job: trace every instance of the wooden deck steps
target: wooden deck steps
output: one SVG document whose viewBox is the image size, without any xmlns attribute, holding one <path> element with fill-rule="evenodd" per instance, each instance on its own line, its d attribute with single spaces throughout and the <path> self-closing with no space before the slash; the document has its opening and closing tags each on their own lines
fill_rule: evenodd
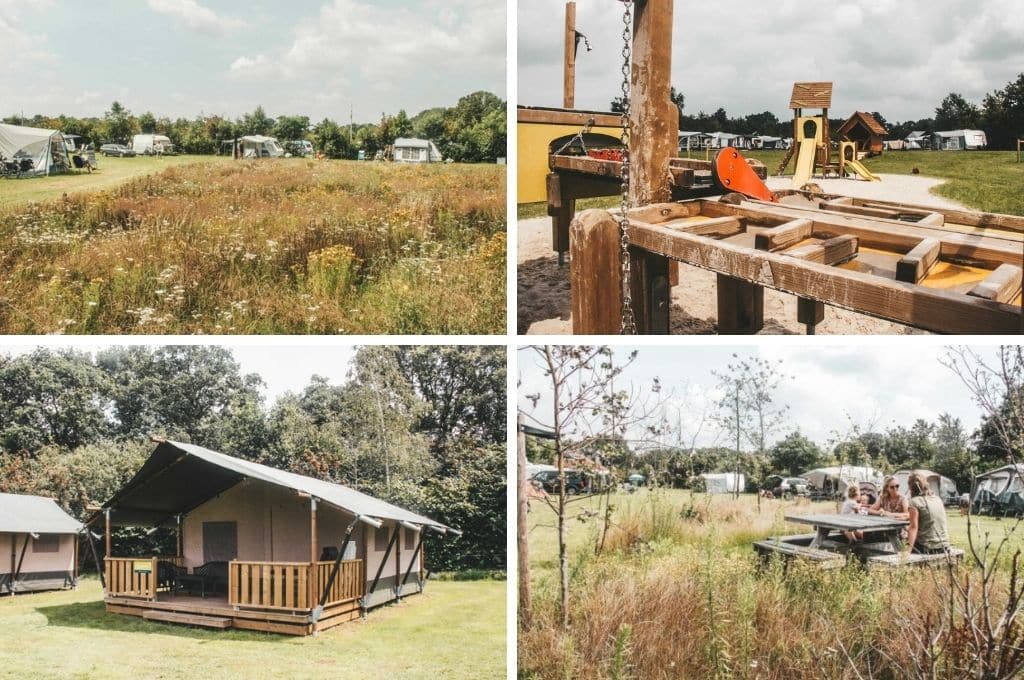
<svg viewBox="0 0 1024 680">
<path fill-rule="evenodd" d="M 221 617 L 156 610 L 145 610 L 142 615 L 144 619 L 149 620 L 218 629 L 227 629 L 233 626 L 232 619 Z"/>
</svg>

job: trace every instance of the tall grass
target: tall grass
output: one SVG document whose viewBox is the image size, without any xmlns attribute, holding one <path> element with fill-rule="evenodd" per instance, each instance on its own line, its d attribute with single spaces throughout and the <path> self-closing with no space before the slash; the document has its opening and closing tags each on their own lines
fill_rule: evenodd
<svg viewBox="0 0 1024 680">
<path fill-rule="evenodd" d="M 504 168 L 493 166 L 405 166 L 386 164 L 292 160 L 188 165 L 132 180 L 115 189 L 0 211 L 0 333 L 496 333 L 504 330 L 505 288 Z"/>
<path fill-rule="evenodd" d="M 595 558 L 593 548 L 576 550 L 572 574 L 571 625 L 565 632 L 559 626 L 556 592 L 541 579 L 534 593 L 535 609 L 530 629 L 520 630 L 519 657 L 522 677 L 707 678 L 904 678 L 934 650 L 932 639 L 949 601 L 949 578 L 966 579 L 970 566 L 959 567 L 950 574 L 943 569 L 867 572 L 854 562 L 839 570 L 821 570 L 812 565 L 774 562 L 761 566 L 751 548 L 751 540 L 785 532 L 782 503 L 767 502 L 759 509 L 749 497 L 713 503 L 700 494 L 680 505 L 658 492 L 621 502 L 601 555 Z M 961 631 L 942 638 L 946 669 L 957 667 L 970 644 Z M 998 585 L 989 595 L 998 603 L 1007 588 Z"/>
</svg>

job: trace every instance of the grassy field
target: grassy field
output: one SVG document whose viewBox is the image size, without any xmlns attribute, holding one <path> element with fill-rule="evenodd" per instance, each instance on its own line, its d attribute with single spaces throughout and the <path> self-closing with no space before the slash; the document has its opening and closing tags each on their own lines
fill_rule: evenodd
<svg viewBox="0 0 1024 680">
<path fill-rule="evenodd" d="M 0 180 L 0 209 L 33 201 L 43 201 L 61 197 L 65 193 L 72 194 L 111 189 L 130 179 L 159 172 L 165 169 L 198 162 L 221 163 L 230 163 L 231 159 L 227 157 L 197 156 L 182 155 L 178 156 L 140 156 L 132 158 L 106 157 L 100 156 L 96 159 L 100 168 L 92 173 L 80 172 L 28 179 L 10 180 Z"/>
<path fill-rule="evenodd" d="M 78 590 L 0 598 L 0 677 L 15 678 L 135 679 L 142 678 L 400 678 L 434 680 L 441 678 L 504 678 L 506 673 L 505 581 L 433 581 L 424 593 L 405 599 L 401 604 L 372 610 L 366 620 L 339 626 L 314 637 L 300 638 L 244 631 L 213 631 L 145 621 L 139 618 L 105 613 L 99 581 L 85 578 Z"/>
<path fill-rule="evenodd" d="M 271 161 L 228 162 L 215 160 L 172 167 L 157 174 L 133 177 L 113 189 L 69 194 L 43 203 L 19 203 L 0 210 L 0 333 L 66 333 L 142 334 L 217 333 L 242 334 L 366 333 L 370 334 L 499 333 L 505 330 L 505 167 L 490 165 L 409 165 L 282 159 Z M 20 187 L 43 179 L 0 183 L 0 192 L 10 185 Z M 89 175 L 50 179 L 82 182 L 88 187 Z M 118 163 L 149 162 L 153 159 L 118 159 Z M 61 183 L 47 189 L 60 197 Z"/>
<path fill-rule="evenodd" d="M 518 634 L 521 678 L 601 677 L 636 678 L 841 678 L 866 677 L 869 664 L 875 678 L 907 677 L 900 671 L 923 651 L 913 641 L 942 606 L 944 575 L 914 570 L 870 574 L 855 564 L 831 572 L 794 564 L 785 572 L 780 564 L 759 570 L 751 542 L 773 535 L 808 532 L 806 525 L 784 523 L 784 513 L 836 512 L 835 503 L 763 501 L 759 510 L 755 496 L 745 495 L 738 500 L 678 490 L 641 490 L 634 494 L 615 494 L 610 498 L 614 513 L 603 554 L 594 555 L 604 508 L 598 496 L 572 503 L 569 527 L 571 578 L 570 629 L 564 632 L 558 625 L 557 539 L 554 513 L 538 500 L 530 504 L 530 560 L 534 599 L 534 625 Z M 1016 521 L 976 517 L 978 535 L 987 532 L 994 543 L 1006 534 Z M 948 515 L 952 543 L 966 549 L 966 520 L 953 508 Z M 1021 535 L 1011 534 L 1009 547 L 1024 547 Z"/>
<path fill-rule="evenodd" d="M 872 172 L 894 174 L 910 174 L 915 167 L 921 175 L 947 180 L 933 189 L 934 193 L 960 202 L 977 210 L 1018 215 L 1024 215 L 1024 163 L 1017 163 L 1014 151 L 980 151 L 958 152 L 920 151 L 894 151 L 885 153 L 878 157 L 865 159 L 864 164 Z M 768 168 L 770 174 L 774 174 L 786 151 L 759 151 L 749 150 L 741 152 L 746 156 L 762 161 Z M 519 205 L 519 219 L 546 216 L 546 203 Z M 617 196 L 578 201 L 579 209 L 594 207 L 608 208 L 619 205 Z M 693 152 L 690 157 L 704 159 L 704 154 Z M 794 169 L 791 161 L 789 171 Z"/>
</svg>

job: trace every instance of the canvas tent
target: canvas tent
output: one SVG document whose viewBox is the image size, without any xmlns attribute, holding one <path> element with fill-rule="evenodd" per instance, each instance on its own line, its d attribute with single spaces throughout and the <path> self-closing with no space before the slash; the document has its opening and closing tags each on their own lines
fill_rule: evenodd
<svg viewBox="0 0 1024 680">
<path fill-rule="evenodd" d="M 131 148 L 136 154 L 147 155 L 155 155 L 173 152 L 173 145 L 168 137 L 164 135 L 154 134 L 138 134 L 133 136 Z"/>
<path fill-rule="evenodd" d="M 906 149 L 911 150 L 919 150 L 931 148 L 931 136 L 925 131 L 912 131 L 905 139 L 906 145 Z"/>
<path fill-rule="evenodd" d="M 0 123 L 0 156 L 5 163 L 15 163 L 18 167 L 18 172 L 23 175 L 45 175 L 66 170 L 71 166 L 65 145 L 63 136 L 59 131 L 46 129 L 5 124 Z"/>
<path fill-rule="evenodd" d="M 974 496 L 971 501 L 980 510 L 986 508 L 997 512 L 1001 509 L 1013 509 L 1018 510 L 1024 507 L 1024 465 L 1006 465 L 986 472 L 976 476 L 976 483 Z"/>
<path fill-rule="evenodd" d="M 808 471 L 800 475 L 809 481 L 811 485 L 821 492 L 828 494 L 839 494 L 845 491 L 846 487 L 852 484 L 859 486 L 863 481 L 873 484 L 876 488 L 880 488 L 883 477 L 881 472 L 871 467 L 863 466 L 842 465 L 838 466 L 819 468 Z"/>
<path fill-rule="evenodd" d="M 698 476 L 704 480 L 706 492 L 712 494 L 742 492 L 745 487 L 745 476 L 741 473 L 728 472 L 730 473 L 705 473 Z"/>
<path fill-rule="evenodd" d="M 393 160 L 397 162 L 412 162 L 421 163 L 440 162 L 444 159 L 435 144 L 429 140 L 413 138 L 397 138 L 394 143 Z"/>
<path fill-rule="evenodd" d="M 937 150 L 973 150 L 982 149 L 987 146 L 987 139 L 984 131 L 965 129 L 963 130 L 941 131 L 935 132 L 935 142 Z"/>
<path fill-rule="evenodd" d="M 923 469 L 919 469 L 915 471 L 925 476 L 931 489 L 934 494 L 942 499 L 946 503 L 955 502 L 958 497 L 957 489 L 955 484 L 952 480 L 933 471 Z M 898 482 L 899 486 L 899 492 L 909 499 L 909 489 L 907 480 L 912 470 L 901 470 L 894 473 L 894 476 Z"/>
<path fill-rule="evenodd" d="M 204 598 L 205 612 L 219 609 L 234 627 L 305 635 L 357 617 L 369 608 L 422 591 L 425 582 L 424 539 L 427 533 L 462 535 L 457 529 L 342 485 L 292 473 L 184 443 L 162 440 L 136 474 L 87 523 L 105 528 L 105 589 L 107 605 L 119 613 L 151 617 L 197 610 L 172 587 L 168 589 L 158 576 L 162 571 L 191 570 L 192 575 L 209 571 L 221 581 L 211 583 L 216 599 Z M 177 555 L 165 557 L 116 557 L 111 554 L 110 530 L 116 526 L 165 527 L 176 529 Z M 291 613 L 266 627 L 266 611 L 284 607 Z"/>
<path fill-rule="evenodd" d="M 77 561 L 78 535 L 82 527 L 80 523 L 61 509 L 53 499 L 37 496 L 0 493 L 0 593 L 13 593 L 58 589 L 75 585 L 77 580 Z"/>
<path fill-rule="evenodd" d="M 238 138 L 238 152 L 240 157 L 247 158 L 276 157 L 284 156 L 286 152 L 276 138 L 259 135 L 250 135 Z"/>
</svg>

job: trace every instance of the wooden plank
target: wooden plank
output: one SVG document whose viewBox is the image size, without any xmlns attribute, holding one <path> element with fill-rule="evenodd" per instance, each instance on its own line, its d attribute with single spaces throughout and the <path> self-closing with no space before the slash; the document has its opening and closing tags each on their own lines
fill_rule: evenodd
<svg viewBox="0 0 1024 680">
<path fill-rule="evenodd" d="M 1008 303 L 1014 300 L 1022 291 L 1022 268 L 1018 266 L 1002 264 L 968 292 L 968 295 L 997 302 Z"/>
<path fill-rule="evenodd" d="M 841 235 L 818 243 L 794 248 L 783 253 L 788 256 L 808 261 L 829 265 L 840 264 L 856 257 L 858 250 L 858 240 L 855 236 L 847 235 Z"/>
<path fill-rule="evenodd" d="M 895 278 L 899 281 L 903 281 L 911 283 L 917 283 L 923 280 L 938 261 L 941 248 L 941 244 L 938 239 L 928 238 L 923 240 L 900 259 L 897 263 Z"/>
<path fill-rule="evenodd" d="M 635 249 L 630 249 L 631 271 L 631 296 L 637 332 L 643 334 L 665 334 L 669 332 L 670 299 L 669 260 L 662 256 Z M 401 567 L 399 562 L 396 578 L 400 578 Z"/>
<path fill-rule="evenodd" d="M 575 1 L 568 1 L 565 7 L 564 50 L 563 91 L 563 106 L 567 109 L 572 109 L 574 105 L 575 79 L 575 62 L 576 42 L 575 29 L 576 5 Z"/>
<path fill-rule="evenodd" d="M 283 594 L 284 588 L 284 567 L 271 565 L 273 600 L 273 606 L 278 607 L 284 606 Z"/>
<path fill-rule="evenodd" d="M 232 620 L 228 618 L 179 613 L 156 610 L 148 610 L 143 612 L 143 619 L 150 620 L 219 629 L 227 629 L 232 627 Z"/>
<path fill-rule="evenodd" d="M 815 526 L 819 529 L 824 528 L 838 530 L 890 530 L 896 528 L 901 528 L 909 525 L 910 521 L 873 515 L 847 514 L 814 514 L 810 515 L 785 515 L 784 519 L 788 522 L 799 523 Z"/>
<path fill-rule="evenodd" d="M 240 603 L 247 603 L 251 602 L 250 581 L 251 569 L 251 565 L 236 564 L 240 572 L 241 578 L 241 583 L 239 596 L 237 602 Z"/>
<path fill-rule="evenodd" d="M 744 280 L 719 273 L 717 277 L 717 331 L 723 334 L 753 334 L 760 331 L 764 324 L 764 288 Z"/>
<path fill-rule="evenodd" d="M 919 220 L 914 223 L 920 226 L 941 226 L 945 224 L 945 216 L 937 212 L 932 212 L 927 214 Z"/>
<path fill-rule="evenodd" d="M 669 96 L 671 84 L 672 31 L 665 28 L 673 24 L 673 0 L 647 0 L 642 3 L 634 3 L 630 116 L 630 137 L 631 172 L 629 192 L 630 205 L 640 206 L 667 200 L 672 196 L 669 181 L 669 161 L 678 151 L 678 111 Z"/>
<path fill-rule="evenodd" d="M 572 265 L 570 272 L 573 332 L 577 334 L 619 334 L 621 326 L 621 275 L 619 225 L 606 210 L 586 210 L 579 214 L 570 227 L 570 246 Z"/>
<path fill-rule="evenodd" d="M 665 223 L 661 226 L 692 234 L 725 238 L 744 232 L 744 226 L 739 218 L 731 217 L 723 217 L 721 218 L 712 218 L 699 222 L 673 223 Z"/>
<path fill-rule="evenodd" d="M 915 566 L 920 567 L 933 565 L 946 565 L 949 561 L 956 563 L 962 560 L 964 553 L 963 549 L 951 548 L 948 555 L 943 553 L 931 554 L 909 553 L 890 553 L 882 555 L 869 556 L 866 561 L 869 567 L 876 567 L 897 568 L 903 566 Z"/>
<path fill-rule="evenodd" d="M 229 616 L 233 618 L 243 618 L 283 622 L 290 623 L 307 621 L 308 608 L 301 610 L 276 610 L 262 606 L 254 606 L 242 607 L 237 609 L 225 603 L 218 605 L 209 603 L 209 599 L 200 602 L 190 601 L 151 601 L 135 599 L 125 597 L 107 598 L 107 605 L 121 606 L 139 611 L 154 609 L 217 616 Z"/>
<path fill-rule="evenodd" d="M 553 108 L 518 106 L 517 111 L 517 123 L 530 123 L 564 125 L 581 128 L 589 122 L 592 126 L 603 127 L 621 127 L 621 117 L 614 113 L 559 109 Z"/>
<path fill-rule="evenodd" d="M 945 223 L 951 223 L 982 228 L 993 228 L 1024 233 L 1024 217 L 1020 216 L 945 208 L 904 203 L 873 200 L 855 199 L 855 203 L 867 207 L 879 207 L 884 208 L 918 210 L 942 215 Z"/>
<path fill-rule="evenodd" d="M 300 569 L 298 571 L 298 600 L 296 603 L 297 608 L 304 609 L 310 607 L 310 594 L 308 590 L 309 584 L 307 580 L 310 573 L 310 569 Z M 312 565 L 311 569 L 316 569 L 316 565 Z M 316 580 L 312 578 L 312 582 L 315 584 Z"/>
<path fill-rule="evenodd" d="M 308 623 L 298 624 L 289 624 L 251 619 L 239 619 L 237 618 L 233 620 L 233 628 L 300 636 L 308 635 L 312 632 L 311 627 Z"/>
<path fill-rule="evenodd" d="M 812 220 L 806 219 L 796 219 L 759 233 L 755 235 L 755 248 L 759 250 L 774 251 L 794 245 L 812 236 L 813 226 Z"/>
</svg>

